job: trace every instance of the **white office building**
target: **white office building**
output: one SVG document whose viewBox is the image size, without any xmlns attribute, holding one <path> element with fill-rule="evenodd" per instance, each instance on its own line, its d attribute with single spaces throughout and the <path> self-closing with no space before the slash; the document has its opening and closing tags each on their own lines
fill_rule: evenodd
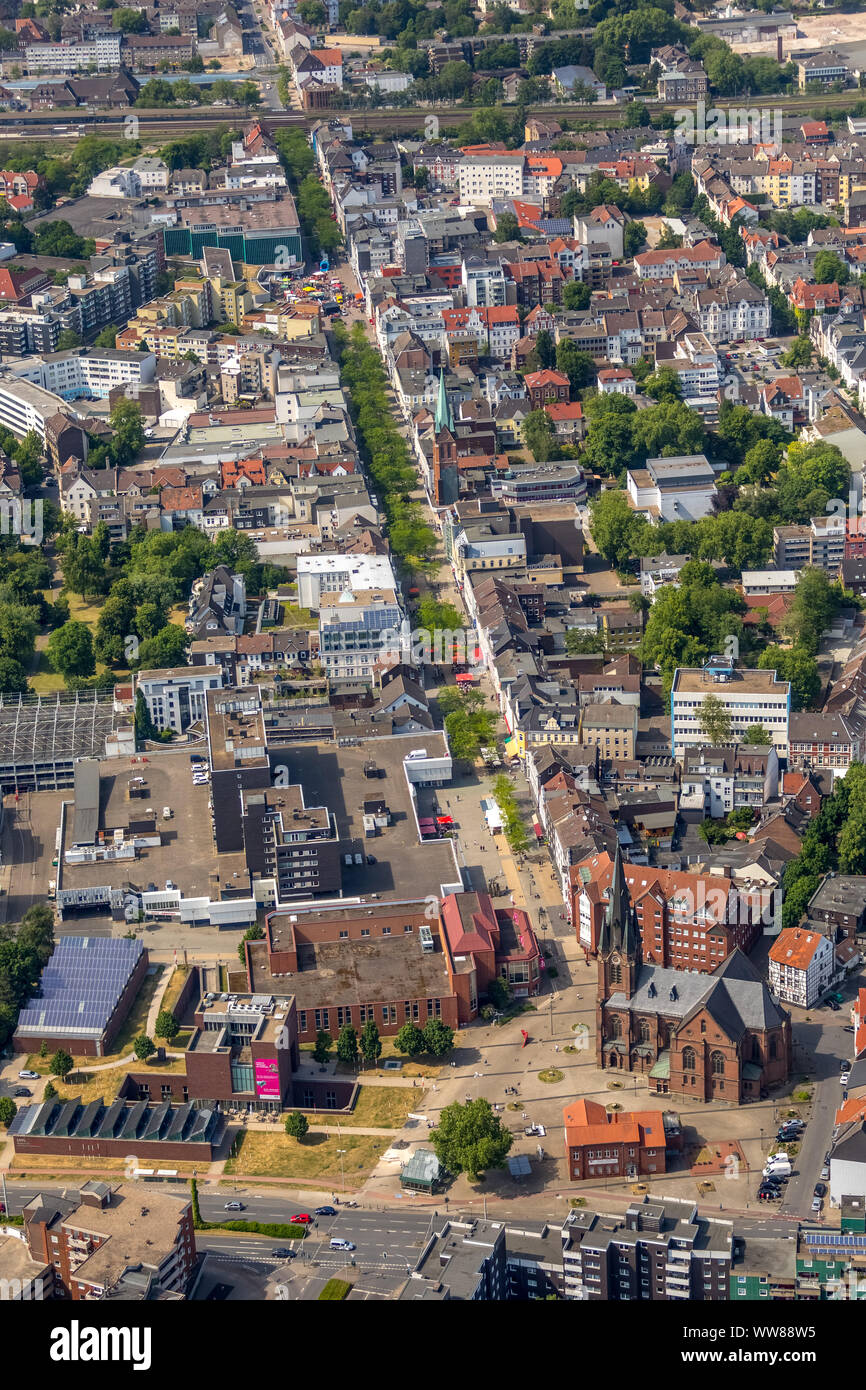
<svg viewBox="0 0 866 1390">
<path fill-rule="evenodd" d="M 786 757 L 791 694 L 789 682 L 778 680 L 774 671 L 736 668 L 728 657 L 712 657 L 704 668 L 677 668 L 671 691 L 671 745 L 674 758 L 681 762 L 684 749 L 710 745 L 715 741 L 705 733 L 701 721 L 702 707 L 707 697 L 712 696 L 725 708 L 730 720 L 730 743 L 742 743 L 752 727 L 762 726 L 779 757 Z"/>
</svg>

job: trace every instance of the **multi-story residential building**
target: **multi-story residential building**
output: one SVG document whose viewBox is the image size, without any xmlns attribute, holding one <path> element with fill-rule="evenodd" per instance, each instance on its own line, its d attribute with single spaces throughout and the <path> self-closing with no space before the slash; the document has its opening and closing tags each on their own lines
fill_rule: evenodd
<svg viewBox="0 0 866 1390">
<path fill-rule="evenodd" d="M 854 553 L 851 543 L 852 527 L 856 527 L 856 521 L 847 525 L 843 517 L 813 517 L 807 525 L 774 526 L 774 563 L 778 569 L 798 571 L 809 565 L 823 569 L 831 578 L 836 578 L 849 549 Z"/>
<path fill-rule="evenodd" d="M 32 1260 L 53 1270 L 51 1295 L 76 1301 L 185 1297 L 196 1263 L 196 1242 L 190 1197 L 171 1195 L 134 1182 L 117 1186 L 92 1180 L 80 1189 L 77 1202 L 70 1203 L 66 1192 L 61 1200 L 37 1193 L 23 1207 L 23 1238 Z M 72 1115 L 68 1119 L 71 1133 Z"/>
<path fill-rule="evenodd" d="M 790 683 L 778 680 L 774 671 L 738 668 L 727 657 L 714 657 L 702 668 L 678 668 L 675 673 L 671 694 L 671 746 L 674 757 L 680 762 L 686 749 L 705 746 L 709 741 L 701 726 L 701 707 L 708 696 L 713 696 L 726 710 L 731 722 L 731 737 L 740 742 L 751 728 L 759 725 L 766 730 L 779 756 L 786 756 L 789 739 Z"/>
<path fill-rule="evenodd" d="M 221 688 L 224 684 L 221 671 L 214 668 L 177 667 L 140 671 L 136 679 L 136 687 L 145 700 L 151 721 L 160 732 L 170 729 L 181 735 L 194 722 L 203 721 L 206 711 L 207 691 Z"/>
<path fill-rule="evenodd" d="M 667 586 L 678 587 L 679 572 L 690 557 L 686 555 L 668 555 L 664 553 L 653 557 L 642 557 L 640 563 L 640 573 L 641 593 L 652 602 L 660 588 Z"/>
<path fill-rule="evenodd" d="M 489 206 L 497 199 L 521 198 L 523 191 L 525 155 L 491 152 L 482 154 L 464 157 L 457 166 L 457 185 L 460 197 L 464 202 Z"/>
<path fill-rule="evenodd" d="M 323 593 L 320 600 L 319 629 L 319 647 L 321 660 L 327 675 L 333 679 L 369 679 L 376 667 L 397 645 L 402 613 L 393 589 L 359 590 L 353 592 Z"/>
<path fill-rule="evenodd" d="M 830 985 L 836 973 L 835 951 L 832 937 L 815 930 L 797 927 L 783 930 L 771 946 L 768 959 L 768 976 L 770 987 L 775 995 L 784 1002 L 810 1009 Z"/>
<path fill-rule="evenodd" d="M 598 748 L 601 758 L 630 759 L 634 758 L 638 727 L 638 711 L 635 706 L 621 704 L 611 699 L 589 703 L 581 710 L 578 736 L 581 743 Z"/>
<path fill-rule="evenodd" d="M 572 915 L 580 947 L 591 954 L 599 950 L 614 882 L 622 881 L 632 906 L 632 919 L 644 962 L 667 969 L 705 974 L 714 972 L 735 949 L 749 951 L 760 929 L 761 917 L 770 901 L 763 889 L 740 889 L 731 878 L 703 872 L 687 872 L 631 863 L 624 865 L 620 881 L 612 853 L 605 851 L 589 856 L 572 874 Z"/>
<path fill-rule="evenodd" d="M 583 1301 L 726 1301 L 731 1264 L 732 1230 L 730 1223 L 700 1217 L 693 1202 L 666 1199 L 661 1201 L 634 1202 L 622 1216 L 603 1215 L 584 1209 L 572 1211 L 560 1231 L 543 1222 L 532 1223 L 473 1219 L 449 1220 L 431 1235 L 398 1298 L 402 1301 L 520 1301 L 550 1297 Z"/>
<path fill-rule="evenodd" d="M 10 364 L 7 370 L 22 383 L 26 382 L 65 400 L 71 401 L 86 396 L 107 400 L 113 388 L 131 385 L 144 385 L 153 381 L 156 369 L 156 356 L 149 352 L 138 352 L 110 349 L 85 348 L 64 350 Z"/>
<path fill-rule="evenodd" d="M 340 837 L 335 815 L 325 806 L 306 806 L 302 786 L 292 785 L 242 791 L 244 852 L 252 880 L 273 883 L 273 905 L 320 896 L 338 896 L 341 889 Z"/>
<path fill-rule="evenodd" d="M 805 90 L 813 84 L 829 85 L 837 81 L 847 86 L 851 73 L 848 60 L 839 53 L 832 50 L 826 50 L 797 60 L 798 78 L 798 85 L 801 91 Z"/>
<path fill-rule="evenodd" d="M 106 30 L 89 40 L 71 43 L 61 42 L 27 43 L 24 52 L 24 62 L 29 73 L 45 73 L 68 74 L 93 67 L 100 71 L 120 68 L 122 34 Z"/>
<path fill-rule="evenodd" d="M 461 283 L 463 287 L 466 306 L 489 307 L 505 305 L 507 297 L 505 275 L 501 264 L 474 257 L 468 257 L 461 263 Z"/>
<path fill-rule="evenodd" d="M 829 768 L 833 770 L 835 776 L 843 776 L 852 762 L 861 760 L 863 752 L 863 728 L 855 717 L 825 711 L 792 712 L 789 718 L 788 739 L 788 766 L 794 767 Z"/>
<path fill-rule="evenodd" d="M 866 914 L 866 876 L 835 873 L 826 876 L 806 906 L 806 922 L 815 924 L 833 940 L 853 939 L 863 931 Z"/>
<path fill-rule="evenodd" d="M 748 807 L 758 813 L 766 802 L 779 794 L 779 759 L 775 748 L 761 749 L 748 744 L 726 748 L 703 747 L 685 751 L 683 755 L 680 806 L 682 810 L 699 810 L 711 818 L 722 818 L 734 810 Z"/>
</svg>

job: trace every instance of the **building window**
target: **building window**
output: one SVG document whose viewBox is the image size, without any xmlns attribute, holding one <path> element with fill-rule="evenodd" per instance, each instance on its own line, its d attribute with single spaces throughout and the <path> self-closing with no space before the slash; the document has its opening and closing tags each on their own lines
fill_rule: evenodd
<svg viewBox="0 0 866 1390">
<path fill-rule="evenodd" d="M 686 1047 L 683 1052 L 683 1067 L 684 1071 L 694 1071 L 696 1067 L 696 1055 L 694 1050 L 690 1047 Z"/>
<path fill-rule="evenodd" d="M 710 1062 L 712 1076 L 723 1076 L 725 1068 L 724 1057 L 721 1051 L 716 1050 L 711 1053 Z"/>
</svg>

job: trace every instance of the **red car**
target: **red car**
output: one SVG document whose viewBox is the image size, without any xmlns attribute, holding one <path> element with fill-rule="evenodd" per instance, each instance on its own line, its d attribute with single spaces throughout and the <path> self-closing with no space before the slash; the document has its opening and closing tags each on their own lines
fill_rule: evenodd
<svg viewBox="0 0 866 1390">
<path fill-rule="evenodd" d="M 292 1216 L 291 1219 L 292 1224 L 308 1224 L 313 1221 L 313 1217 L 308 1213 L 300 1213 Z"/>
</svg>

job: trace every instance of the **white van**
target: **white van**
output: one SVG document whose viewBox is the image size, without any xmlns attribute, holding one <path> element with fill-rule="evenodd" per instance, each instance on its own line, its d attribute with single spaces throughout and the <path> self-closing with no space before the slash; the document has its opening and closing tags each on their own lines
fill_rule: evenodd
<svg viewBox="0 0 866 1390">
<path fill-rule="evenodd" d="M 355 1244 L 346 1239 L 338 1237 L 333 1237 L 330 1241 L 330 1249 L 344 1251 L 354 1251 L 356 1248 Z"/>
<path fill-rule="evenodd" d="M 763 1168 L 762 1177 L 790 1177 L 793 1170 L 790 1161 L 783 1162 L 779 1161 L 768 1164 Z"/>
</svg>

